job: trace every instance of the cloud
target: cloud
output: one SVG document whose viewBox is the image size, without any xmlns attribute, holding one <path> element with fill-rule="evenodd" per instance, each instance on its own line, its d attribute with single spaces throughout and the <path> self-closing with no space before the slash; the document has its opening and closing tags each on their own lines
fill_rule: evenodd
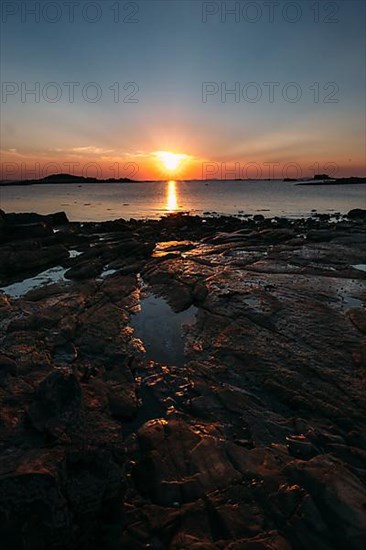
<svg viewBox="0 0 366 550">
<path fill-rule="evenodd" d="M 105 149 L 93 146 L 84 146 L 80 147 L 75 147 L 71 149 L 72 152 L 90 154 L 96 154 L 96 155 L 112 153 L 116 150 L 112 149 Z"/>
<path fill-rule="evenodd" d="M 134 157 L 132 158 L 139 157 L 147 157 L 148 155 L 149 154 L 141 150 L 136 151 L 131 153 L 130 152 L 126 152 L 125 151 L 124 156 L 129 157 Z"/>
<path fill-rule="evenodd" d="M 0 151 L 0 155 L 1 155 L 5 156 L 10 154 L 11 155 L 21 156 L 21 153 L 15 148 L 9 148 L 7 149 L 1 149 Z"/>
<path fill-rule="evenodd" d="M 94 146 L 78 146 L 80 147 L 66 148 L 67 149 L 61 148 L 56 148 L 48 149 L 48 152 L 52 153 L 75 154 L 85 154 L 100 155 L 112 153 L 116 151 L 113 149 L 106 149 Z"/>
</svg>

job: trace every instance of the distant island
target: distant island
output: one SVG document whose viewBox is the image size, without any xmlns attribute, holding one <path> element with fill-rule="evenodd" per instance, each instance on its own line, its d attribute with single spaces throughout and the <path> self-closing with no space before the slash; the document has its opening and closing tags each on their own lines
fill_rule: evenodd
<svg viewBox="0 0 366 550">
<path fill-rule="evenodd" d="M 100 179 L 92 177 L 86 177 L 64 173 L 49 175 L 43 178 L 28 180 L 4 180 L 0 181 L 0 186 L 20 186 L 29 185 L 52 184 L 103 184 L 108 183 L 112 184 L 127 183 L 136 183 L 140 180 L 135 180 L 127 178 L 117 178 Z M 317 174 L 312 178 L 304 179 L 288 178 L 284 178 L 282 182 L 291 182 L 297 185 L 329 185 L 352 184 L 366 184 L 366 177 L 331 178 L 328 174 Z M 262 179 L 247 179 L 237 178 L 234 180 L 220 179 L 215 178 L 208 180 L 201 180 L 197 179 L 183 180 L 189 182 L 204 182 L 247 181 L 282 181 L 274 179 L 272 180 L 266 178 Z M 147 182 L 164 181 L 166 180 L 143 180 Z"/>
<path fill-rule="evenodd" d="M 326 174 L 316 174 L 313 179 L 308 180 L 284 179 L 284 181 L 291 181 L 296 182 L 297 185 L 331 185 L 352 184 L 366 184 L 366 177 L 359 177 L 337 178 L 332 178 Z"/>
<path fill-rule="evenodd" d="M 129 183 L 137 181 L 128 178 L 124 178 L 114 179 L 116 178 L 101 179 L 90 177 L 86 177 L 68 174 L 60 173 L 62 174 L 53 174 L 40 179 L 11 181 L 2 181 L 0 185 L 26 185 L 49 184 L 79 184 L 102 183 Z"/>
</svg>

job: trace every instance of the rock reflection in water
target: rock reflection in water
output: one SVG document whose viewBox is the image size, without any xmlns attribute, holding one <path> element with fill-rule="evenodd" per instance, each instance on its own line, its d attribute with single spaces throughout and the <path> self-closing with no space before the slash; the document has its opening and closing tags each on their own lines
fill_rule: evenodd
<svg viewBox="0 0 366 550">
<path fill-rule="evenodd" d="M 131 325 L 134 330 L 135 337 L 141 340 L 146 351 L 146 358 L 163 364 L 181 366 L 186 362 L 186 358 L 184 350 L 185 344 L 184 339 L 185 327 L 194 323 L 197 308 L 193 306 L 182 312 L 178 313 L 174 312 L 165 299 L 156 296 L 152 294 L 148 294 L 141 299 L 140 310 L 131 317 Z"/>
</svg>

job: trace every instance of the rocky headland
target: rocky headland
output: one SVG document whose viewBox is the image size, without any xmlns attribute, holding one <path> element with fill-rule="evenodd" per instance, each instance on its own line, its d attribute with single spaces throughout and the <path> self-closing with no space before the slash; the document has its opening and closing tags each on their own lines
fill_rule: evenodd
<svg viewBox="0 0 366 550">
<path fill-rule="evenodd" d="M 178 215 L 155 221 L 118 220 L 104 223 L 70 223 L 65 215 L 0 214 L 0 404 L 0 539 L 2 550 L 154 549 L 233 550 L 365 550 L 366 533 L 366 210 L 353 210 L 346 216 L 315 215 L 307 219 L 266 219 L 261 215 L 246 218 Z M 166 360 L 158 362 L 134 326 L 145 299 L 152 295 L 175 315 L 192 310 L 192 320 L 182 328 L 183 354 L 173 355 L 168 341 Z M 142 325 L 151 338 L 162 337 L 164 320 L 157 311 Z M 49 284 L 31 285 L 42 272 Z"/>
</svg>

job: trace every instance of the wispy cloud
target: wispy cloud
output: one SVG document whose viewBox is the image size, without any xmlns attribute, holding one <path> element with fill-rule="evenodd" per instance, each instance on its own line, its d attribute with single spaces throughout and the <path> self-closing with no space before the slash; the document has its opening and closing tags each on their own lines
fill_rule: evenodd
<svg viewBox="0 0 366 550">
<path fill-rule="evenodd" d="M 77 153 L 94 154 L 98 155 L 102 154 L 106 154 L 115 152 L 115 150 L 113 149 L 104 149 L 99 147 L 91 146 L 83 146 L 81 147 L 76 147 L 72 148 L 72 151 Z"/>
<path fill-rule="evenodd" d="M 14 155 L 19 156 L 22 154 L 15 148 L 9 148 L 5 149 L 1 149 L 0 151 L 0 155 Z"/>
<path fill-rule="evenodd" d="M 48 149 L 48 152 L 53 153 L 71 154 L 88 155 L 101 155 L 113 153 L 116 151 L 113 149 L 106 149 L 95 146 L 89 145 L 87 146 L 81 146 L 69 148 L 58 148 Z"/>
</svg>

